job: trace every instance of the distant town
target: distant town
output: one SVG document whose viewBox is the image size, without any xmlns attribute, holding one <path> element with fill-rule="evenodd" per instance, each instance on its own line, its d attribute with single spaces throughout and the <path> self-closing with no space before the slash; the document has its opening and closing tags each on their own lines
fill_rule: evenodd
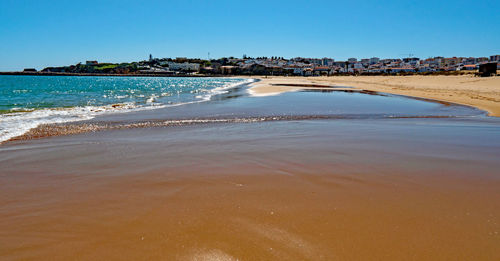
<svg viewBox="0 0 500 261">
<path fill-rule="evenodd" d="M 422 59 L 410 55 L 406 58 L 382 59 L 376 57 L 360 59 L 350 58 L 345 61 L 337 61 L 331 58 L 304 58 L 300 57 L 288 59 L 281 57 L 250 57 L 245 55 L 241 58 L 230 57 L 215 59 L 196 59 L 183 57 L 171 58 L 155 58 L 151 54 L 148 59 L 143 61 L 127 63 L 103 63 L 93 60 L 68 66 L 58 67 L 47 67 L 40 71 L 30 67 L 21 72 L 15 72 L 11 74 L 60 75 L 143 75 L 166 76 L 206 76 L 229 75 L 270 75 L 303 76 L 362 75 L 368 74 L 372 75 L 391 74 L 403 75 L 412 74 L 453 74 L 467 72 L 481 72 L 480 67 L 486 67 L 491 74 L 496 74 L 496 70 L 500 67 L 500 55 L 493 55 L 489 57 L 437 57 Z"/>
</svg>

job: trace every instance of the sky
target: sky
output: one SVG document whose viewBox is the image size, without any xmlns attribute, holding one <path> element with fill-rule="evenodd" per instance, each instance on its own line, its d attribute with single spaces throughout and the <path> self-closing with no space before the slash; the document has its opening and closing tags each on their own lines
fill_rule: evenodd
<svg viewBox="0 0 500 261">
<path fill-rule="evenodd" d="M 422 58 L 437 56 L 488 56 L 500 53 L 500 1 L 479 0 L 475 1 L 428 0 L 330 1 L 287 0 L 281 1 L 263 0 L 244 1 L 236 0 L 192 0 L 158 1 L 116 0 L 54 1 L 0 0 L 0 71 L 14 71 L 29 68 L 43 69 L 48 66 L 63 66 L 91 60 L 102 62 L 124 62 L 144 60 L 151 54 L 155 57 L 180 57 L 207 58 L 209 52 L 211 58 L 234 56 L 241 57 L 245 54 L 252 57 L 264 56 L 333 58 L 337 60 L 344 60 L 350 57 L 363 58 L 375 57 L 386 58 L 397 58 L 406 57 L 410 54 Z"/>
</svg>

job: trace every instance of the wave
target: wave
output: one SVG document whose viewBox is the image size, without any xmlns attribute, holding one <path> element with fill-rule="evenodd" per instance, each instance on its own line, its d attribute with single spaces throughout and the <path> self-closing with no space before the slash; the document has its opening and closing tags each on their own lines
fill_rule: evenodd
<svg viewBox="0 0 500 261">
<path fill-rule="evenodd" d="M 124 113 L 143 110 L 150 110 L 201 102 L 209 101 L 214 95 L 218 95 L 226 93 L 231 89 L 246 84 L 251 83 L 254 79 L 247 79 L 240 82 L 232 83 L 219 87 L 210 90 L 207 94 L 203 95 L 194 96 L 192 101 L 166 104 L 156 102 L 157 96 L 153 94 L 147 101 L 146 104 L 126 103 L 111 104 L 103 106 L 85 106 L 65 108 L 52 108 L 21 110 L 17 108 L 9 111 L 8 113 L 0 114 L 0 143 L 14 138 L 20 136 L 41 125 L 74 122 L 88 120 L 92 119 L 99 115 L 117 113 Z"/>
</svg>

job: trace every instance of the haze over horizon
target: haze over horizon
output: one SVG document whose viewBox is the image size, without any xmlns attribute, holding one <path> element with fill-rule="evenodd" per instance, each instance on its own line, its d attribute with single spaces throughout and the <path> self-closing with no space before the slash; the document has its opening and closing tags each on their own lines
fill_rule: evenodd
<svg viewBox="0 0 500 261">
<path fill-rule="evenodd" d="M 345 1 L 317 1 L 305 4 L 301 1 L 255 1 L 249 2 L 225 1 L 157 1 L 147 4 L 131 1 L 91 1 L 79 2 L 51 1 L 47 2 L 2 0 L 0 6 L 0 48 L 0 71 L 14 71 L 31 67 L 39 69 L 50 66 L 60 66 L 93 60 L 104 62 L 127 62 L 147 59 L 149 53 L 156 57 L 193 57 L 206 58 L 209 51 L 211 58 L 248 55 L 254 57 L 260 56 L 307 57 L 330 57 L 340 61 L 350 57 L 363 58 L 375 57 L 386 58 L 401 58 L 411 53 L 420 58 L 436 56 L 488 56 L 500 53 L 500 21 L 498 17 L 500 1 L 482 1 L 478 4 L 467 1 L 358 1 L 354 3 Z"/>
</svg>

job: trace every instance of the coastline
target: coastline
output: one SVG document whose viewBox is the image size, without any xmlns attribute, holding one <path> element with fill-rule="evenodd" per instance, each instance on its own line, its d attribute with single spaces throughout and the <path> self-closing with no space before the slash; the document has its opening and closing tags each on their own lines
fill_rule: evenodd
<svg viewBox="0 0 500 261">
<path fill-rule="evenodd" d="M 160 105 L 129 110 L 110 111 L 102 114 L 97 114 L 87 119 L 41 124 L 24 132 L 1 142 L 2 144 L 18 141 L 95 132 L 128 129 L 197 125 L 243 123 L 320 120 L 359 119 L 401 119 L 448 118 L 476 116 L 482 116 L 486 113 L 473 107 L 424 98 L 419 98 L 382 93 L 351 87 L 325 85 L 325 84 L 312 83 L 305 78 L 294 79 L 294 78 L 279 79 L 231 77 L 247 80 L 222 89 L 222 92 L 212 94 L 212 98 L 178 104 Z M 310 111 L 307 100 L 316 103 L 315 99 L 297 100 L 292 99 L 292 103 L 300 103 L 299 109 L 292 107 L 280 108 L 275 105 L 291 99 L 282 96 L 274 97 L 270 100 L 261 102 L 257 99 L 254 102 L 263 108 L 247 108 L 229 104 L 225 109 L 215 108 L 211 104 L 225 103 L 225 100 L 240 97 L 246 97 L 241 101 L 246 101 L 292 92 L 302 92 L 295 95 L 299 97 L 308 92 L 336 92 L 348 99 L 350 93 L 368 97 L 372 96 L 387 97 L 387 102 L 382 102 L 377 106 L 386 107 L 395 98 L 404 101 L 396 110 L 387 108 L 377 112 L 370 113 L 363 110 L 365 109 L 350 111 L 347 106 L 341 106 L 341 112 L 336 104 L 331 108 L 321 106 L 315 111 Z M 429 109 L 419 112 L 405 109 L 406 103 L 411 104 L 411 100 L 418 101 L 423 101 Z M 330 99 L 326 97 L 318 103 L 326 103 Z M 208 102 L 202 106 L 197 106 L 201 102 Z M 267 111 L 266 107 L 276 112 Z M 451 107 L 448 111 L 445 107 Z M 346 93 L 346 96 L 339 93 Z M 239 110 L 239 114 L 234 112 Z"/>
<path fill-rule="evenodd" d="M 489 116 L 500 117 L 500 75 L 486 78 L 476 77 L 471 74 L 439 76 L 433 75 L 383 76 L 334 76 L 324 77 L 268 76 L 226 75 L 180 74 L 164 74 L 160 73 L 150 74 L 115 74 L 93 73 L 61 73 L 19 72 L 0 72 L 0 75 L 52 76 L 82 76 L 119 77 L 190 77 L 213 78 L 246 78 L 263 80 L 259 83 L 255 83 L 253 88 L 248 89 L 250 93 L 255 96 L 277 95 L 281 93 L 311 88 L 322 88 L 320 87 L 303 87 L 291 85 L 308 85 L 312 84 L 325 85 L 325 90 L 334 86 L 338 90 L 371 91 L 381 92 L 453 103 L 470 106 L 486 111 Z M 282 86 L 275 86 L 277 84 Z"/>
<path fill-rule="evenodd" d="M 331 77 L 258 77 L 263 82 L 255 83 L 250 90 L 253 94 L 258 96 L 275 95 L 280 93 L 318 87 L 309 87 L 291 86 L 291 84 L 314 84 L 325 85 L 325 89 L 334 87 L 340 89 L 343 87 L 354 87 L 353 90 L 363 90 L 380 92 L 441 101 L 471 106 L 488 112 L 489 116 L 500 117 L 500 76 L 484 78 L 469 76 L 333 76 Z M 278 84 L 282 86 L 275 86 Z"/>
<path fill-rule="evenodd" d="M 0 109 L 0 261 L 163 261 L 500 261 L 500 29 L 500 0 L 470 1 L 137 1 L 70 1 L 0 0 Z"/>
<path fill-rule="evenodd" d="M 5 202 L 0 208 L 0 259 L 22 259 L 85 260 L 108 259 L 229 260 L 329 260 L 382 259 L 386 260 L 499 259 L 498 242 L 500 230 L 500 201 L 491 199 L 500 197 L 497 156 L 500 152 L 499 121 L 474 108 L 358 89 L 292 80 L 277 86 L 269 85 L 271 92 L 280 87 L 281 95 L 255 97 L 249 94 L 249 86 L 242 84 L 213 96 L 209 101 L 192 103 L 160 109 L 101 115 L 88 121 L 45 126 L 34 130 L 32 140 L 16 140 L 0 145 L 0 202 Z"/>
</svg>

